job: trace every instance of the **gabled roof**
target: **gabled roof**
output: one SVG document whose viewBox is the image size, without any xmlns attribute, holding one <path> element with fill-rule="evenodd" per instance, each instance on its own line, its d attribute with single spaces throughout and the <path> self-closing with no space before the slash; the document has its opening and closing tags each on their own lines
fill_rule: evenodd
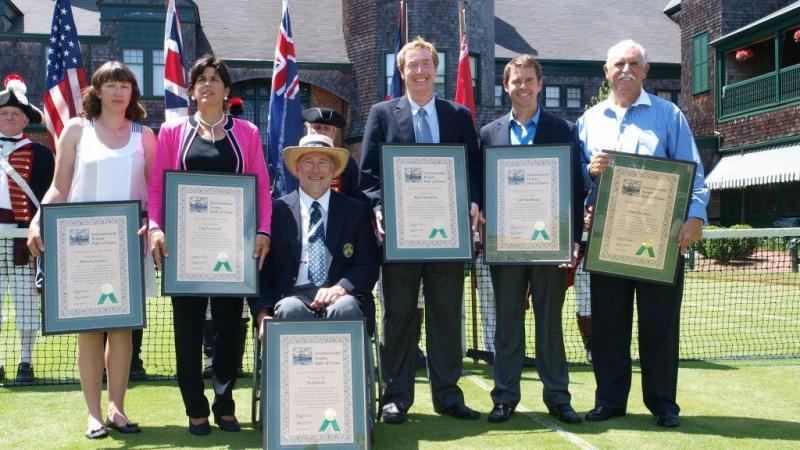
<svg viewBox="0 0 800 450">
<path fill-rule="evenodd" d="M 769 27 L 773 22 L 777 22 L 789 16 L 800 12 L 800 1 L 797 1 L 766 16 L 715 40 L 709 43 L 711 45 L 717 45 L 730 40 L 738 36 L 757 30 L 762 27 Z"/>
<path fill-rule="evenodd" d="M 669 16 L 671 16 L 679 11 L 680 11 L 682 1 L 680 0 L 670 0 L 670 1 L 665 8 L 664 7 L 663 13 Z"/>
<path fill-rule="evenodd" d="M 18 0 L 14 3 L 24 16 L 23 27 L 19 32 L 29 34 L 50 34 L 50 28 L 52 21 L 55 1 L 49 0 L 30 0 L 20 1 Z M 100 14 L 95 0 L 72 0 L 72 10 L 76 27 L 80 36 L 100 36 Z"/>
<path fill-rule="evenodd" d="M 215 0 L 193 0 L 198 8 L 202 29 L 213 51 L 226 59 L 262 60 L 271 62 L 274 58 L 275 44 L 282 16 L 281 2 L 276 0 L 241 0 L 226 2 Z M 290 2 L 290 14 L 292 30 L 298 61 L 303 62 L 330 63 L 349 63 L 343 36 L 342 13 L 342 0 L 305 0 Z"/>
<path fill-rule="evenodd" d="M 681 41 L 679 26 L 663 13 L 665 0 L 610 0 L 602 2 L 587 2 L 583 0 L 540 0 L 529 2 L 530 6 L 521 9 L 519 0 L 495 0 L 495 58 L 511 58 L 522 52 L 535 51 L 542 60 L 604 61 L 609 47 L 624 39 L 632 39 L 644 46 L 648 53 L 648 62 L 681 64 Z"/>
</svg>

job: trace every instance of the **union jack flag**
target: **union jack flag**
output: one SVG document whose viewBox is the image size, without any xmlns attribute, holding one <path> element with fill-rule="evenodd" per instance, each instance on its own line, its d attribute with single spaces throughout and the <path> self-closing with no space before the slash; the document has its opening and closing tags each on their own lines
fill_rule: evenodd
<svg viewBox="0 0 800 450">
<path fill-rule="evenodd" d="M 47 55 L 46 82 L 46 91 L 44 95 L 44 106 L 45 120 L 51 147 L 55 151 L 55 145 L 66 123 L 69 119 L 78 115 L 82 108 L 82 101 L 81 92 L 87 83 L 81 55 L 79 40 L 72 13 L 70 0 L 56 0 L 55 5 Z"/>
<path fill-rule="evenodd" d="M 273 190 L 273 196 L 277 198 L 297 189 L 298 181 L 288 171 L 283 162 L 283 151 L 285 147 L 297 145 L 303 134 L 303 126 L 299 88 L 299 80 L 296 62 L 295 49 L 291 31 L 288 0 L 282 0 L 282 19 L 276 44 L 272 79 L 268 125 L 268 164 L 274 185 Z"/>
<path fill-rule="evenodd" d="M 165 120 L 170 121 L 187 116 L 189 104 L 187 92 L 187 87 L 183 62 L 183 50 L 181 30 L 175 0 L 169 0 L 166 17 L 165 26 L 164 51 L 165 62 L 164 69 L 164 86 Z"/>
</svg>

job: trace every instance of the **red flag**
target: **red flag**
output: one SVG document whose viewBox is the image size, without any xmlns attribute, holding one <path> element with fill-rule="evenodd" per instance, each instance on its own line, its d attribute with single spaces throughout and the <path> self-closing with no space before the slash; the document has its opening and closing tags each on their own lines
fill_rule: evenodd
<svg viewBox="0 0 800 450">
<path fill-rule="evenodd" d="M 56 150 L 55 144 L 67 120 L 78 115 L 82 107 L 81 90 L 87 85 L 77 32 L 72 14 L 71 4 L 70 0 L 57 0 L 55 4 L 48 50 L 46 89 L 44 96 L 44 106 L 45 120 L 52 150 Z"/>
<path fill-rule="evenodd" d="M 459 60 L 456 89 L 455 94 L 455 102 L 467 107 L 471 112 L 472 117 L 474 122 L 476 118 L 473 84 L 470 63 L 468 46 L 466 33 L 464 33 L 461 40 L 461 46 Z"/>
</svg>

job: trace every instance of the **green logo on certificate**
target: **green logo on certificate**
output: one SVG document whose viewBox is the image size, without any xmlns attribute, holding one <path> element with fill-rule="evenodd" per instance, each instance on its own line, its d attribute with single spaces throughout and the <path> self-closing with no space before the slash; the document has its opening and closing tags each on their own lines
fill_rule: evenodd
<svg viewBox="0 0 800 450">
<path fill-rule="evenodd" d="M 535 241 L 540 239 L 549 242 L 550 238 L 545 228 L 545 223 L 542 221 L 537 221 L 534 226 L 535 226 L 534 232 L 532 236 L 531 240 Z"/>
<path fill-rule="evenodd" d="M 433 227 L 431 232 L 429 236 L 429 239 L 435 239 L 437 235 L 437 234 L 441 236 L 442 239 L 447 239 L 447 235 L 441 222 L 439 222 Z"/>
<path fill-rule="evenodd" d="M 216 263 L 213 270 L 215 272 L 219 272 L 223 270 L 223 269 L 227 272 L 232 272 L 232 269 L 228 261 L 228 255 L 224 252 L 219 252 Z"/>
<path fill-rule="evenodd" d="M 325 411 L 324 416 L 325 414 L 325 419 L 322 423 L 321 428 L 320 426 L 319 432 L 325 432 L 329 427 L 335 432 L 339 432 L 340 429 L 336 420 L 337 415 L 335 411 L 329 408 Z"/>
<path fill-rule="evenodd" d="M 650 258 L 655 258 L 655 254 L 654 252 L 652 238 L 646 238 L 642 244 L 636 252 L 636 256 L 641 256 L 646 252 Z"/>
<path fill-rule="evenodd" d="M 98 305 L 103 305 L 106 301 L 110 301 L 113 304 L 118 304 L 118 301 L 114 293 L 114 287 L 110 284 L 107 283 L 101 286 L 101 294 L 98 299 Z"/>
</svg>

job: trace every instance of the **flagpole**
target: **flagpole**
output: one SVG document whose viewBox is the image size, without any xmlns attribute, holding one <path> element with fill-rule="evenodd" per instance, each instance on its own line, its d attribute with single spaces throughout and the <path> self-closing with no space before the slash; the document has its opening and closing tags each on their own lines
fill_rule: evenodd
<svg viewBox="0 0 800 450">
<path fill-rule="evenodd" d="M 401 6 L 403 13 L 402 22 L 401 26 L 403 27 L 403 31 L 402 35 L 404 36 L 403 46 L 409 41 L 408 28 L 408 2 L 404 0 L 401 0 Z"/>
<path fill-rule="evenodd" d="M 459 43 L 463 39 L 465 32 L 466 25 L 465 20 L 465 13 L 464 2 L 460 0 L 458 9 L 459 15 Z"/>
</svg>

